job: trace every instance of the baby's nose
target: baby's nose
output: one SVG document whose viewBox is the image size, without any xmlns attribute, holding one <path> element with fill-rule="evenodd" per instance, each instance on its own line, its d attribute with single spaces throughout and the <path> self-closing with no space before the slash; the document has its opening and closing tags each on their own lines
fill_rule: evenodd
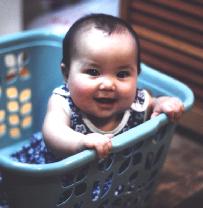
<svg viewBox="0 0 203 208">
<path fill-rule="evenodd" d="M 103 90 L 115 90 L 115 82 L 113 78 L 109 77 L 102 77 L 101 80 L 100 85 L 100 89 Z"/>
</svg>

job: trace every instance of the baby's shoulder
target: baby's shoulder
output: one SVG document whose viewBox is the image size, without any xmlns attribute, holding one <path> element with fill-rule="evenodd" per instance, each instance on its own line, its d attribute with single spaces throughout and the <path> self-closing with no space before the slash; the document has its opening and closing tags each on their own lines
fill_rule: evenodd
<svg viewBox="0 0 203 208">
<path fill-rule="evenodd" d="M 53 108 L 56 108 L 63 107 L 65 103 L 65 99 L 61 96 L 57 94 L 52 94 L 49 99 L 48 104 L 50 106 Z"/>
<path fill-rule="evenodd" d="M 67 101 L 64 96 L 58 93 L 52 93 L 52 94 L 49 99 L 48 104 L 48 109 L 51 111 L 57 111 L 55 112 L 62 111 L 66 113 L 64 114 L 70 115 L 70 108 L 67 102 Z"/>
<path fill-rule="evenodd" d="M 70 96 L 70 92 L 69 91 L 65 85 L 62 85 L 58 87 L 53 90 L 52 94 L 55 95 L 59 95 L 66 98 L 69 96 Z"/>
</svg>

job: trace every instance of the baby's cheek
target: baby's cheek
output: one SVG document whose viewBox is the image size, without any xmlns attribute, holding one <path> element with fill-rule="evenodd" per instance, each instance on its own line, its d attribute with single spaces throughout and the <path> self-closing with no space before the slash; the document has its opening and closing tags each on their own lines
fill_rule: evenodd
<svg viewBox="0 0 203 208">
<path fill-rule="evenodd" d="M 80 105 L 85 106 L 89 104 L 87 103 L 90 103 L 94 93 L 94 89 L 90 88 L 92 87 L 87 84 L 89 83 L 83 83 L 82 81 L 78 81 L 77 85 L 72 87 L 70 91 L 70 94 L 75 104 L 80 108 L 82 106 Z"/>
<path fill-rule="evenodd" d="M 136 90 L 131 88 L 132 89 L 124 90 L 123 89 L 122 94 L 120 98 L 122 102 L 123 106 L 125 106 L 125 108 L 129 108 L 134 101 L 135 99 L 136 94 Z"/>
<path fill-rule="evenodd" d="M 121 89 L 122 96 L 124 99 L 133 101 L 136 95 L 136 87 L 133 85 L 128 85 L 130 86 L 126 86 Z"/>
<path fill-rule="evenodd" d="M 86 90 L 87 92 L 88 87 L 88 83 L 83 79 L 82 79 L 78 76 L 76 76 L 76 78 L 75 76 L 73 80 L 72 78 L 69 82 L 69 86 L 70 92 L 73 96 L 76 95 L 78 96 L 84 94 L 85 92 Z"/>
</svg>

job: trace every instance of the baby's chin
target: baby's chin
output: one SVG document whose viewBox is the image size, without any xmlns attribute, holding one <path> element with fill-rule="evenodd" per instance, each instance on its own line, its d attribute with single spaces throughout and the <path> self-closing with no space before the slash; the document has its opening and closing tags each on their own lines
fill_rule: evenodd
<svg viewBox="0 0 203 208">
<path fill-rule="evenodd" d="M 119 112 L 121 111 L 114 113 L 104 113 L 106 112 L 96 114 L 92 114 L 92 113 L 84 115 L 90 120 L 90 121 L 94 123 L 94 122 L 98 123 L 99 122 L 105 122 L 105 121 L 107 122 L 111 120 L 118 120 L 122 119 L 123 115 L 124 115 L 125 111 Z"/>
</svg>

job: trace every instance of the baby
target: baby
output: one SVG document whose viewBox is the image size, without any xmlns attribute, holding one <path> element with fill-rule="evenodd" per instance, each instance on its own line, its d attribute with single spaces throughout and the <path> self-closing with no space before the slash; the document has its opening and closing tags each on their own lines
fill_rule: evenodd
<svg viewBox="0 0 203 208">
<path fill-rule="evenodd" d="M 171 121 L 175 121 L 179 119 L 184 110 L 183 104 L 178 98 L 165 96 L 156 98 L 152 97 L 146 90 L 137 89 L 137 78 L 140 72 L 140 52 L 138 38 L 131 26 L 121 19 L 113 16 L 102 14 L 94 14 L 83 17 L 74 23 L 67 33 L 63 41 L 63 56 L 61 64 L 62 72 L 64 76 L 65 84 L 60 87 L 55 89 L 48 102 L 48 107 L 43 126 L 43 133 L 46 145 L 56 154 L 63 157 L 82 150 L 86 148 L 94 148 L 101 158 L 106 157 L 110 152 L 112 148 L 111 138 L 116 135 L 121 133 L 144 122 L 149 118 L 153 118 L 163 112 L 167 114 Z"/>
</svg>

